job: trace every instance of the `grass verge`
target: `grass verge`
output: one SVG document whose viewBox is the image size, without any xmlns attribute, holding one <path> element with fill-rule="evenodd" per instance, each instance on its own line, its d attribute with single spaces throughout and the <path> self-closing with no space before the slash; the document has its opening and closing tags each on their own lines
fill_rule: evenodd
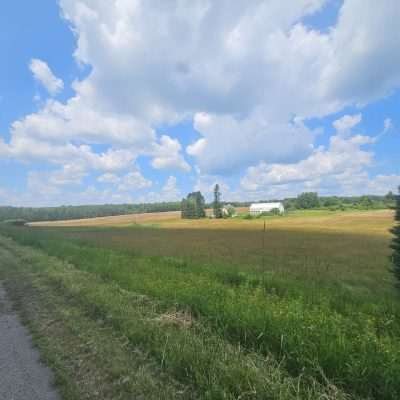
<svg viewBox="0 0 400 400">
<path fill-rule="evenodd" d="M 38 251 L 17 245 L 9 239 L 1 238 L 1 274 L 24 316 L 44 357 L 55 371 L 65 399 L 116 398 L 153 398 L 266 399 L 344 399 L 350 398 L 327 381 L 323 386 L 309 377 L 301 375 L 295 378 L 287 374 L 272 356 L 264 357 L 228 343 L 191 317 L 165 310 L 162 304 L 124 289 L 114 282 L 109 282 L 92 273 L 78 270 L 72 265 Z"/>
<path fill-rule="evenodd" d="M 148 353 L 133 345 L 119 332 L 113 330 L 100 318 L 95 318 L 82 308 L 74 298 L 66 293 L 61 293 L 58 286 L 53 283 L 41 268 L 45 264 L 53 263 L 55 268 L 61 266 L 57 261 L 30 249 L 17 246 L 9 240 L 0 237 L 0 276 L 20 315 L 32 334 L 34 344 L 39 348 L 42 358 L 54 370 L 57 386 L 63 398 L 67 400 L 90 399 L 129 399 L 133 397 L 137 399 L 197 399 L 195 390 L 176 381 L 163 372 L 161 367 Z"/>
</svg>

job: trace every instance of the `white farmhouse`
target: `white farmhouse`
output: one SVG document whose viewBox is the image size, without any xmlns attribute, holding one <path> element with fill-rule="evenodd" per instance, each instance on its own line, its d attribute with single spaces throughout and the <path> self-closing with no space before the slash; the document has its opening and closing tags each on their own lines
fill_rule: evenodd
<svg viewBox="0 0 400 400">
<path fill-rule="evenodd" d="M 273 202 L 269 203 L 255 203 L 250 205 L 249 212 L 251 215 L 255 215 L 260 214 L 266 212 L 270 212 L 275 209 L 278 209 L 280 213 L 284 213 L 284 207 L 282 203 L 280 202 Z"/>
<path fill-rule="evenodd" d="M 222 207 L 222 213 L 223 217 L 236 217 L 237 215 L 236 209 L 230 204 L 228 204 Z"/>
</svg>

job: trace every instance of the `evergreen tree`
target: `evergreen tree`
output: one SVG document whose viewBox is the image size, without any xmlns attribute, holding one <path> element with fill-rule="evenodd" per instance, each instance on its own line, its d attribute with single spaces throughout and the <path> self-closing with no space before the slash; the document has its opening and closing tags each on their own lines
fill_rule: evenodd
<svg viewBox="0 0 400 400">
<path fill-rule="evenodd" d="M 399 187 L 399 191 L 396 197 L 396 204 L 395 221 L 395 225 L 392 231 L 394 236 L 391 247 L 393 250 L 392 260 L 393 262 L 393 271 L 400 283 L 400 185 Z"/>
<path fill-rule="evenodd" d="M 219 190 L 219 186 L 217 183 L 214 188 L 214 196 L 213 207 L 214 217 L 217 218 L 222 218 L 222 206 L 220 200 L 221 194 Z"/>
</svg>

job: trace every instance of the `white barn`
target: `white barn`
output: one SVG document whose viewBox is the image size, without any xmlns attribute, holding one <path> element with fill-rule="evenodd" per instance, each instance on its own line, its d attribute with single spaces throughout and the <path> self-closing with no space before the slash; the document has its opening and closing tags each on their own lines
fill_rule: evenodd
<svg viewBox="0 0 400 400">
<path fill-rule="evenodd" d="M 269 203 L 255 203 L 250 205 L 249 212 L 251 215 L 255 215 L 260 214 L 264 212 L 270 212 L 275 209 L 278 209 L 280 213 L 284 213 L 284 207 L 282 203 L 280 202 L 273 202 Z"/>
</svg>

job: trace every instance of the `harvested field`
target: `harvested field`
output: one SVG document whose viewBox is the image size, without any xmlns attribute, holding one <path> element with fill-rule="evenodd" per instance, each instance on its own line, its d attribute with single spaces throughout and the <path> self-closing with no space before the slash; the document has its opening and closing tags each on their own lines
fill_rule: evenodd
<svg viewBox="0 0 400 400">
<path fill-rule="evenodd" d="M 186 224 L 181 224 L 181 211 L 167 211 L 169 212 L 147 213 L 142 213 L 92 218 L 71 220 L 49 221 L 32 222 L 32 223 L 27 224 L 31 226 L 48 226 L 61 227 L 100 226 L 127 226 L 137 224 L 166 224 L 171 223 L 177 226 L 183 226 L 200 221 L 189 220 L 191 221 L 185 220 Z M 240 213 L 244 213 L 248 211 L 248 207 L 241 207 L 236 209 Z M 207 209 L 205 214 L 211 215 L 212 211 L 211 209 Z"/>
<path fill-rule="evenodd" d="M 149 213 L 133 214 L 104 217 L 91 218 L 74 220 L 49 221 L 39 222 L 35 222 L 28 224 L 31 226 L 44 226 L 67 227 L 92 226 L 94 227 L 99 226 L 123 226 L 135 224 L 154 223 L 177 219 L 180 218 L 180 211 L 169 211 L 171 212 Z"/>
</svg>

